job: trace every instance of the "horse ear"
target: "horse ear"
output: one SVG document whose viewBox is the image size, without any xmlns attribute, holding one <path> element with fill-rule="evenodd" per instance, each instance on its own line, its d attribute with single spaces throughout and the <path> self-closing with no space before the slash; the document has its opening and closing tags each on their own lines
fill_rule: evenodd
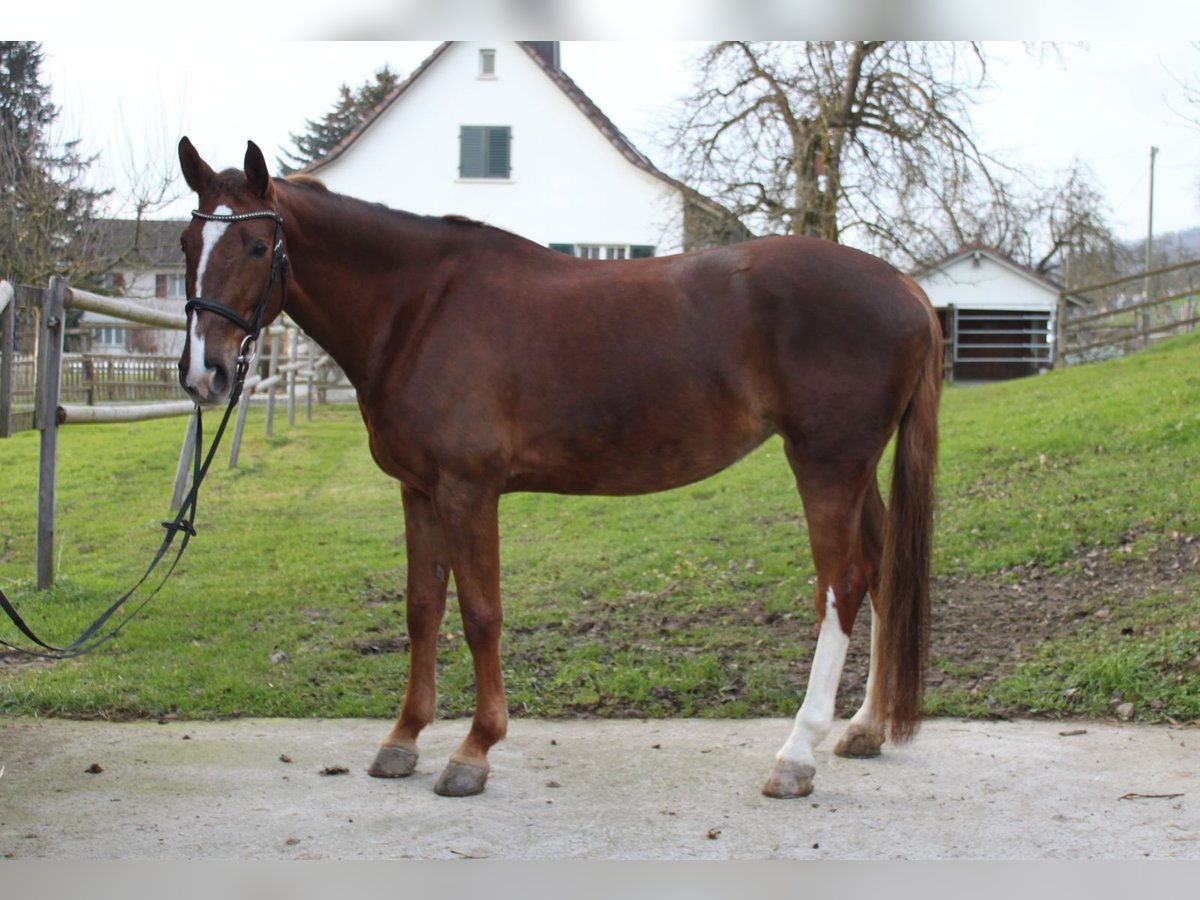
<svg viewBox="0 0 1200 900">
<path fill-rule="evenodd" d="M 179 143 L 178 152 L 182 173 L 188 186 L 198 194 L 202 193 L 204 188 L 213 178 L 215 174 L 211 168 L 200 156 L 188 138 L 184 135 Z"/>
<path fill-rule="evenodd" d="M 260 197 L 266 198 L 271 190 L 271 177 L 265 160 L 261 150 L 253 141 L 248 141 L 244 164 L 245 175 L 252 190 Z"/>
</svg>

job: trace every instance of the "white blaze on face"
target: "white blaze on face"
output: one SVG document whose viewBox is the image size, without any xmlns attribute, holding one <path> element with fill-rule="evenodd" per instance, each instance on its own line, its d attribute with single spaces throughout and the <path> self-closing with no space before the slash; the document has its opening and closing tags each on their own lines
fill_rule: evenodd
<svg viewBox="0 0 1200 900">
<path fill-rule="evenodd" d="M 208 369 L 205 363 L 205 341 L 198 331 L 198 311 L 193 311 L 189 332 L 189 363 L 187 379 L 188 384 L 199 392 L 202 398 L 206 396 L 214 373 Z M 202 246 L 197 268 L 195 287 L 195 297 L 204 297 L 203 281 L 207 266 L 213 250 L 228 228 L 229 222 L 206 221 L 202 231 Z M 227 215 L 232 214 L 232 209 L 223 205 L 214 210 L 214 214 Z"/>
</svg>

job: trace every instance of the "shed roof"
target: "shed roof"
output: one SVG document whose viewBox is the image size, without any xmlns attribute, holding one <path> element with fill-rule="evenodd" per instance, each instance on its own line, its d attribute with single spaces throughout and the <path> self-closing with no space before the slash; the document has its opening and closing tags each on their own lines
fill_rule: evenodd
<svg viewBox="0 0 1200 900">
<path fill-rule="evenodd" d="M 966 258 L 979 255 L 988 257 L 1000 265 L 1030 280 L 1047 290 L 1057 294 L 1063 290 L 1061 285 L 1031 268 L 1015 261 L 1011 257 L 992 247 L 977 243 L 965 245 L 940 259 L 918 265 L 909 273 L 915 278 L 919 279 L 936 271 L 944 271 Z"/>
</svg>

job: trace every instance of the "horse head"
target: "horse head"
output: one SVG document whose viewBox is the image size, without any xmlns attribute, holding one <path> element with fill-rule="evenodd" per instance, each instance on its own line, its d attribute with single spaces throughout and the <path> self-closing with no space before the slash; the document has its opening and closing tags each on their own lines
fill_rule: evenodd
<svg viewBox="0 0 1200 900">
<path fill-rule="evenodd" d="M 219 404 L 229 396 L 239 371 L 246 369 L 260 328 L 275 318 L 283 308 L 287 259 L 283 247 L 282 220 L 276 210 L 275 191 L 261 149 L 249 141 L 242 170 L 214 171 L 200 156 L 186 136 L 179 143 L 179 158 L 186 183 L 198 195 L 198 205 L 180 241 L 185 255 L 188 326 L 186 343 L 179 362 L 180 384 L 198 403 Z"/>
</svg>

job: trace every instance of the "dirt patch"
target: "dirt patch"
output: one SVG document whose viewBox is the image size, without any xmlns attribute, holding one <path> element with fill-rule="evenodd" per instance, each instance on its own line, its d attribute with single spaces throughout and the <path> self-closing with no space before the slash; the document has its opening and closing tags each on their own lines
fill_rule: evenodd
<svg viewBox="0 0 1200 900">
<path fill-rule="evenodd" d="M 1184 537 L 1161 544 L 1143 558 L 1118 551 L 1098 550 L 1056 566 L 1019 566 L 984 577 L 956 574 L 937 577 L 932 588 L 933 612 L 928 687 L 986 697 L 990 685 L 1013 673 L 1019 662 L 1032 658 L 1044 642 L 1096 629 L 1101 622 L 1121 616 L 1123 609 L 1146 598 L 1183 589 L 1185 578 L 1200 569 L 1200 540 Z M 863 699 L 869 652 L 865 641 L 852 641 L 839 698 L 839 712 L 851 713 Z M 1022 711 L 996 710 L 997 714 Z"/>
</svg>

